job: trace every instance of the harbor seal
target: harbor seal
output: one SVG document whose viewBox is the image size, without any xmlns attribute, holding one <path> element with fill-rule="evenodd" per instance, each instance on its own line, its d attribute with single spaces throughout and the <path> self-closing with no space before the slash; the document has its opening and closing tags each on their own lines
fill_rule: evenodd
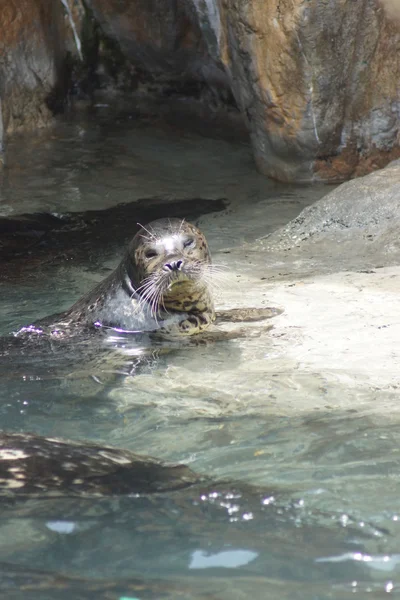
<svg viewBox="0 0 400 600">
<path fill-rule="evenodd" d="M 219 311 L 215 311 L 212 291 L 218 282 L 220 266 L 213 266 L 205 236 L 198 228 L 182 219 L 171 218 L 157 220 L 141 227 L 131 241 L 119 265 L 102 281 L 64 312 L 51 315 L 24 326 L 11 335 L 0 338 L 0 377 L 9 380 L 29 377 L 43 379 L 62 377 L 69 390 L 79 381 L 79 396 L 83 393 L 82 380 L 88 381 L 87 394 L 93 394 L 93 386 L 122 375 L 133 375 L 143 368 L 153 369 L 159 358 L 184 346 L 193 346 L 250 337 L 259 337 L 271 327 L 256 328 L 251 326 L 237 327 L 229 324 L 264 321 L 280 314 L 282 310 L 274 307 L 251 308 L 235 308 Z"/>
<path fill-rule="evenodd" d="M 276 316 L 283 311 L 275 308 L 252 308 L 223 310 L 216 314 L 211 288 L 214 270 L 208 245 L 204 235 L 198 228 L 183 219 L 166 218 L 155 220 L 141 227 L 129 244 L 121 261 L 114 271 L 82 297 L 65 312 L 49 316 L 19 330 L 13 336 L 23 343 L 40 339 L 45 346 L 50 345 L 53 356 L 57 347 L 53 345 L 53 340 L 61 341 L 75 339 L 75 350 L 80 345 L 87 356 L 92 331 L 102 330 L 115 348 L 129 344 L 126 334 L 135 334 L 135 343 L 140 340 L 146 346 L 140 350 L 141 356 L 154 350 L 147 343 L 155 338 L 168 339 L 171 344 L 176 340 L 197 344 L 245 337 L 255 334 L 247 329 L 231 331 L 223 331 L 215 327 L 210 327 L 215 320 L 233 322 L 260 321 Z M 7 346 L 0 354 L 10 354 Z M 203 335 L 194 338 L 199 332 Z"/>
<path fill-rule="evenodd" d="M 109 276 L 81 298 L 67 312 L 39 321 L 37 325 L 47 326 L 58 332 L 84 326 L 112 328 L 135 333 L 155 332 L 172 336 L 192 335 L 204 330 L 215 320 L 215 309 L 210 289 L 211 257 L 205 236 L 198 228 L 182 219 L 173 218 L 156 220 L 140 228 L 130 243 L 121 262 Z"/>
</svg>

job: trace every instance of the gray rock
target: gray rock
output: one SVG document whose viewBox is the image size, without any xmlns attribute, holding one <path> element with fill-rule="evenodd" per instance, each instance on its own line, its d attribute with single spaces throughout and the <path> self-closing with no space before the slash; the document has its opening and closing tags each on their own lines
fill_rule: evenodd
<svg viewBox="0 0 400 600">
<path fill-rule="evenodd" d="M 294 219 L 289 224 L 268 236 L 262 242 L 262 246 L 273 252 L 290 251 L 305 258 L 318 257 L 323 262 L 328 257 L 334 257 L 348 268 L 352 266 L 360 266 L 363 262 L 385 265 L 396 263 L 400 258 L 400 161 L 396 160 L 386 167 L 364 177 L 347 182 L 337 187 L 320 200 L 305 209 Z"/>
</svg>

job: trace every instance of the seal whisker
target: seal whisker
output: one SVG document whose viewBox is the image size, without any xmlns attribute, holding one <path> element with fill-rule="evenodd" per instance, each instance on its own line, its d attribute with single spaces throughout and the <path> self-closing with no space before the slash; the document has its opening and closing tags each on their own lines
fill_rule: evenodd
<svg viewBox="0 0 400 600">
<path fill-rule="evenodd" d="M 221 280 L 222 281 L 230 276 L 230 273 L 227 267 L 222 266 L 218 265 L 205 265 L 204 274 L 205 276 L 210 277 L 216 277 L 216 278 Z"/>
<path fill-rule="evenodd" d="M 137 225 L 142 229 L 148 233 L 150 237 L 150 239 L 156 239 L 156 235 L 153 233 L 148 229 L 144 226 L 138 222 L 137 221 Z"/>
<path fill-rule="evenodd" d="M 155 294 L 152 300 L 151 299 L 150 306 L 151 314 L 155 320 L 158 327 L 158 320 L 159 312 L 157 309 L 157 305 L 156 296 Z"/>
<path fill-rule="evenodd" d="M 152 295 L 152 291 L 163 285 L 163 278 L 157 277 L 153 274 L 144 280 L 143 279 L 143 284 L 137 288 L 137 292 L 139 293 L 142 298 L 149 299 Z"/>
<path fill-rule="evenodd" d="M 137 293 L 145 292 L 154 285 L 154 276 L 150 276 L 144 280 L 143 281 L 142 285 L 137 288 L 136 291 Z"/>
<path fill-rule="evenodd" d="M 179 228 L 178 233 L 181 233 L 183 225 L 184 225 L 185 221 L 184 217 L 181 221 Z"/>
<path fill-rule="evenodd" d="M 231 283 L 229 280 L 229 273 L 221 271 L 218 267 L 214 270 L 214 265 L 204 265 L 202 276 L 204 282 L 210 293 L 215 292 L 221 292 L 227 289 L 227 285 Z"/>
<path fill-rule="evenodd" d="M 153 298 L 151 303 L 151 307 L 152 313 L 158 325 L 158 318 L 160 311 L 160 299 L 162 304 L 163 304 L 163 286 L 161 285 L 156 285 L 154 291 Z M 162 284 L 162 281 L 158 281 L 157 284 Z"/>
<path fill-rule="evenodd" d="M 227 289 L 227 285 L 231 283 L 224 277 L 217 277 L 213 274 L 210 275 L 206 274 L 204 276 L 204 280 L 206 285 L 210 291 L 215 290 L 220 291 L 225 290 Z"/>
<path fill-rule="evenodd" d="M 218 273 L 204 273 L 203 278 L 209 283 L 213 284 L 215 283 L 223 285 L 228 284 L 230 283 L 230 279 L 228 274 Z"/>
<path fill-rule="evenodd" d="M 229 268 L 227 265 L 215 263 L 211 263 L 213 264 L 207 264 L 206 267 L 208 269 L 206 270 L 219 272 L 220 271 L 225 272 L 230 269 Z"/>
<path fill-rule="evenodd" d="M 162 293 L 160 296 L 161 303 L 164 311 L 168 314 L 170 314 L 167 307 L 165 305 L 164 300 L 164 296 Z"/>
<path fill-rule="evenodd" d="M 159 315 L 160 311 L 160 299 L 163 304 L 163 302 L 162 298 L 163 298 L 161 289 L 159 289 L 154 301 L 156 309 L 155 313 L 158 315 Z M 157 316 L 155 316 L 157 323 Z"/>
<path fill-rule="evenodd" d="M 139 303 L 142 308 L 146 303 L 150 303 L 156 291 L 156 283 L 153 276 L 152 277 L 147 278 L 143 284 L 138 288 L 137 287 L 137 292 L 139 296 Z"/>
<path fill-rule="evenodd" d="M 152 298 L 153 298 L 157 291 L 157 287 L 155 282 L 150 282 L 143 291 L 142 295 L 141 296 L 144 302 L 145 301 L 151 302 Z"/>
<path fill-rule="evenodd" d="M 157 277 L 159 278 L 153 276 L 149 277 L 145 284 L 142 285 L 141 296 L 143 303 L 147 303 L 150 307 L 150 311 L 151 315 L 155 318 L 158 323 L 157 316 L 159 312 L 160 304 L 160 298 L 162 298 L 165 286 L 164 277 Z"/>
</svg>

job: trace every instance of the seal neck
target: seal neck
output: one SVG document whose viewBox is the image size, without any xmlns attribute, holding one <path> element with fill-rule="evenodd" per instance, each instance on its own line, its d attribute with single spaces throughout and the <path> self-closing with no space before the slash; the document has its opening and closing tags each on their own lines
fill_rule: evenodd
<svg viewBox="0 0 400 600">
<path fill-rule="evenodd" d="M 126 260 L 123 260 L 120 264 L 118 268 L 119 272 L 119 276 L 123 290 L 130 298 L 136 294 L 136 290 L 134 286 L 134 283 L 131 278 L 128 270 Z"/>
</svg>

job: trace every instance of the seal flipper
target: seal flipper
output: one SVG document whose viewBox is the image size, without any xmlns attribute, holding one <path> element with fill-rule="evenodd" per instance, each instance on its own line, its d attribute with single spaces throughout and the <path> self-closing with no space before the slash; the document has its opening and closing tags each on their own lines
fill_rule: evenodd
<svg viewBox="0 0 400 600">
<path fill-rule="evenodd" d="M 282 314 L 284 310 L 280 308 L 270 307 L 264 307 L 262 308 L 238 308 L 216 311 L 216 319 L 217 323 L 221 321 L 226 322 L 249 322 L 262 321 Z"/>
<path fill-rule="evenodd" d="M 271 324 L 261 328 L 259 327 L 243 327 L 227 330 L 222 329 L 214 325 L 210 325 L 205 331 L 201 332 L 198 335 L 185 337 L 183 341 L 191 345 L 205 345 L 211 343 L 221 342 L 238 339 L 259 337 L 274 327 Z"/>
</svg>

